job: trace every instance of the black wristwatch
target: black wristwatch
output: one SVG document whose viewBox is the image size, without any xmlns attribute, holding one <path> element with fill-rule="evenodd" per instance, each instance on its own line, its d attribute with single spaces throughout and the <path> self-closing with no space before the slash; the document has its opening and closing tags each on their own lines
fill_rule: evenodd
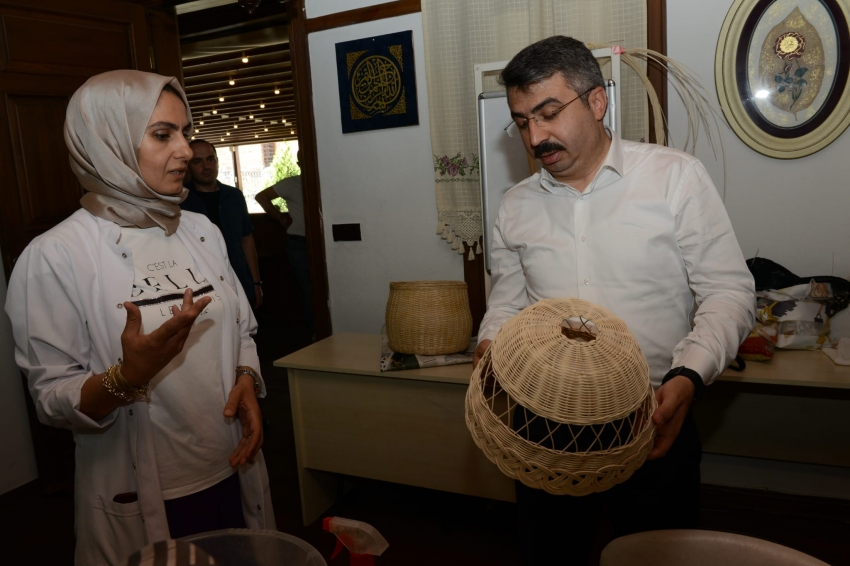
<svg viewBox="0 0 850 566">
<path fill-rule="evenodd" d="M 703 398 L 705 391 L 705 385 L 699 373 L 684 366 L 671 369 L 662 380 L 662 385 L 663 385 L 675 377 L 680 375 L 690 380 L 694 386 L 694 400 L 699 400 Z"/>
</svg>

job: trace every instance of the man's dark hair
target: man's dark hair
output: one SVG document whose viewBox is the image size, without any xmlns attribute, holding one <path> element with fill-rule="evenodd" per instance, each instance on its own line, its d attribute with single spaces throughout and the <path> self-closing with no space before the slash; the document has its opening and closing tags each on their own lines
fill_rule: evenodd
<svg viewBox="0 0 850 566">
<path fill-rule="evenodd" d="M 571 89 L 580 94 L 592 89 L 597 86 L 605 87 L 605 82 L 599 65 L 589 49 L 581 42 L 573 38 L 559 35 L 544 39 L 526 47 L 515 56 L 502 71 L 498 81 L 508 89 L 515 88 L 527 93 L 529 87 L 549 78 L 555 73 L 560 72 Z M 581 97 L 584 105 L 589 108 L 588 95 Z"/>
<path fill-rule="evenodd" d="M 207 144 L 215 151 L 216 148 L 214 144 L 204 139 L 194 139 L 189 142 L 190 147 L 194 145 L 199 143 L 203 143 Z"/>
</svg>

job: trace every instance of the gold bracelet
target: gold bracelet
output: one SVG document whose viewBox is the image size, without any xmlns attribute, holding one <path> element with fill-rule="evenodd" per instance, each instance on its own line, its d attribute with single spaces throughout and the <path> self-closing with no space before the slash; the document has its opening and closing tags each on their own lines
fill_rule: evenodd
<svg viewBox="0 0 850 566">
<path fill-rule="evenodd" d="M 120 372 L 120 365 L 116 364 L 108 368 L 105 373 L 102 382 L 106 390 L 113 395 L 125 401 L 131 401 L 140 396 L 147 396 L 149 388 L 148 383 L 139 388 L 132 386 Z"/>
<path fill-rule="evenodd" d="M 126 392 L 134 395 L 135 396 L 147 396 L 149 388 L 149 384 L 147 383 L 139 387 L 134 386 L 128 382 L 121 372 L 121 365 L 115 366 L 115 376 L 117 385 Z"/>
</svg>

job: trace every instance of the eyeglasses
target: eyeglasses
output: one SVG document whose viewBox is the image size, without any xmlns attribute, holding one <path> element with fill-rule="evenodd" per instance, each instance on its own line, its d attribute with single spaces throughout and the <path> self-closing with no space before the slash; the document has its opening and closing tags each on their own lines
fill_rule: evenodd
<svg viewBox="0 0 850 566">
<path fill-rule="evenodd" d="M 594 86 L 588 90 L 578 95 L 553 111 L 549 114 L 538 117 L 533 116 L 530 118 L 537 126 L 548 130 L 557 118 L 561 111 L 573 102 L 584 96 L 598 87 Z M 504 129 L 505 133 L 512 138 L 517 133 L 528 132 L 529 119 L 524 119 L 523 123 L 515 120 L 510 122 Z"/>
</svg>

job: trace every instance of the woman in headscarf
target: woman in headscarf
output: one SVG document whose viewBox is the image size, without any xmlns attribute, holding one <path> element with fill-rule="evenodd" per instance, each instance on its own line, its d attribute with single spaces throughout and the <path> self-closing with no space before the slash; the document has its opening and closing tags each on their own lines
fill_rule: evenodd
<svg viewBox="0 0 850 566">
<path fill-rule="evenodd" d="M 186 139 L 193 126 L 184 92 L 175 79 L 136 71 L 112 71 L 91 78 L 71 97 L 64 131 L 72 168 L 86 191 L 81 201 L 83 208 L 46 233 L 33 240 L 20 257 L 10 279 L 6 307 L 13 326 L 17 362 L 26 375 L 40 422 L 73 430 L 76 444 L 76 565 L 117 564 L 139 548 L 160 540 L 228 527 L 276 528 L 262 453 L 262 422 L 256 398 L 265 394 L 253 338 L 257 325 L 244 293 L 227 260 L 221 233 L 204 216 L 179 210 L 186 191 L 181 184 L 192 152 Z"/>
</svg>

